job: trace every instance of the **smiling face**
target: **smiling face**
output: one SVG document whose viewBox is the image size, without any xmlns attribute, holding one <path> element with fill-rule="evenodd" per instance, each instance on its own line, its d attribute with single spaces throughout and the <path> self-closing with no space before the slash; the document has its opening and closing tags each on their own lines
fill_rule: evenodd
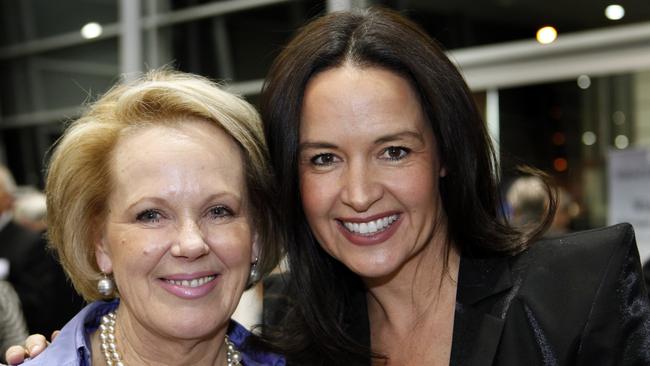
<svg viewBox="0 0 650 366">
<path fill-rule="evenodd" d="M 363 278 L 368 279 L 394 275 L 405 266 L 428 254 L 439 256 L 445 235 L 444 216 L 438 189 L 438 181 L 445 173 L 438 158 L 433 132 L 424 115 L 417 96 L 409 82 L 401 76 L 381 68 L 361 68 L 345 65 L 321 72 L 311 79 L 306 88 L 300 127 L 299 180 L 304 211 L 316 238 L 326 251 Z"/>
<path fill-rule="evenodd" d="M 108 211 L 104 229 L 97 241 L 96 255 L 99 267 L 106 273 L 113 273 L 121 296 L 118 323 L 126 329 L 145 329 L 150 334 L 182 339 L 198 339 L 224 331 L 245 287 L 253 255 L 251 227 L 244 176 L 244 166 L 240 150 L 232 138 L 211 123 L 197 120 L 180 122 L 171 126 L 147 126 L 119 139 L 112 156 L 112 179 L 115 187 L 108 200 Z"/>
</svg>

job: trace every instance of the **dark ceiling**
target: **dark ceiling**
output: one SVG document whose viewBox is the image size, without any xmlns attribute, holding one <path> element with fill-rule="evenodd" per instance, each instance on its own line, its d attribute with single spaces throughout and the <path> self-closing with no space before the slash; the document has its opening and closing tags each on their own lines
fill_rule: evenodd
<svg viewBox="0 0 650 366">
<path fill-rule="evenodd" d="M 599 0 L 457 0 L 450 1 L 426 0 L 379 0 L 378 3 L 404 11 L 421 24 L 448 48 L 457 48 L 529 38 L 533 38 L 537 29 L 545 25 L 554 25 L 560 34 L 564 33 L 650 21 L 650 0 L 603 1 Z M 626 12 L 623 19 L 615 21 L 606 18 L 604 12 L 606 7 L 614 3 L 624 6 Z"/>
</svg>

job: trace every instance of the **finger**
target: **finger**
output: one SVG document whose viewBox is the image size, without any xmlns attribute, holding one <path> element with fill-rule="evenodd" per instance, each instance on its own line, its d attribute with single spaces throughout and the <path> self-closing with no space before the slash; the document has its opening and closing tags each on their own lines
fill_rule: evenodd
<svg viewBox="0 0 650 366">
<path fill-rule="evenodd" d="M 51 337 L 51 341 L 53 342 L 56 337 L 60 334 L 60 330 L 55 330 L 54 332 L 53 330 Z"/>
<path fill-rule="evenodd" d="M 21 346 L 12 346 L 7 349 L 7 350 L 5 354 L 5 358 L 7 363 L 11 365 L 15 365 L 20 364 L 24 361 L 26 354 L 26 349 Z"/>
<path fill-rule="evenodd" d="M 47 346 L 47 340 L 43 335 L 39 334 L 34 334 L 36 335 L 31 335 L 26 339 L 25 346 L 27 348 L 27 352 L 30 357 L 34 357 L 41 353 Z"/>
</svg>

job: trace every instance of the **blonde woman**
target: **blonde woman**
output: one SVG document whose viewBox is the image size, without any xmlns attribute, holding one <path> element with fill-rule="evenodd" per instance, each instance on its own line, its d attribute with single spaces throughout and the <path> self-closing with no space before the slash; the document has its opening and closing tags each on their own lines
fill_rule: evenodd
<svg viewBox="0 0 650 366">
<path fill-rule="evenodd" d="M 29 365 L 285 365 L 282 357 L 253 350 L 245 344 L 251 335 L 241 326 L 230 319 L 245 288 L 274 267 L 278 258 L 276 244 L 282 241 L 273 220 L 273 192 L 266 150 L 257 113 L 249 104 L 201 77 L 169 71 L 155 71 L 132 83 L 119 84 L 93 104 L 84 115 L 67 129 L 55 148 L 47 175 L 46 188 L 49 237 L 76 289 L 90 304 L 72 319 L 43 354 L 24 364 Z"/>
</svg>

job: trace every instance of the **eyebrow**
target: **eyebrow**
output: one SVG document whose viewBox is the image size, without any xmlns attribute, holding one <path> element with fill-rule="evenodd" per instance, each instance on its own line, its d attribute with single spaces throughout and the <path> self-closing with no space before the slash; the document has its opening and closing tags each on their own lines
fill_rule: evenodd
<svg viewBox="0 0 650 366">
<path fill-rule="evenodd" d="M 377 145 L 398 140 L 406 139 L 411 138 L 415 139 L 424 144 L 424 139 L 421 133 L 411 131 L 404 131 L 379 137 L 373 142 Z"/>
<path fill-rule="evenodd" d="M 404 131 L 395 133 L 382 136 L 374 140 L 374 144 L 377 145 L 385 143 L 404 139 L 413 138 L 417 140 L 422 143 L 424 143 L 424 139 L 421 133 L 412 131 Z M 327 142 L 313 141 L 307 141 L 300 144 L 297 151 L 301 151 L 309 149 L 336 149 L 338 146 L 335 144 Z"/>
<path fill-rule="evenodd" d="M 312 142 L 308 141 L 300 144 L 297 151 L 301 151 L 309 149 L 333 149 L 337 148 L 337 145 L 331 143 L 323 142 L 317 142 L 319 141 Z"/>
</svg>

